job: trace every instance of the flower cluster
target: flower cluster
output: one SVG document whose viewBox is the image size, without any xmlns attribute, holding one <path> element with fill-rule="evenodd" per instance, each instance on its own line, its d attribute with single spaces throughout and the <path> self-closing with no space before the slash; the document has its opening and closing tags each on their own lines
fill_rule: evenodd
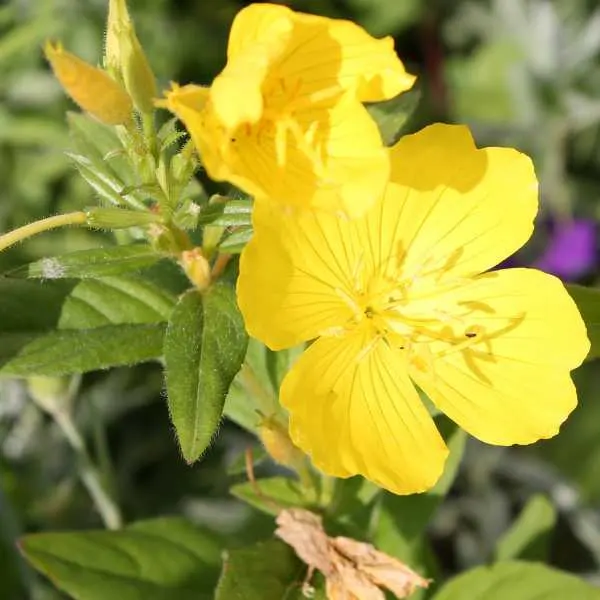
<svg viewBox="0 0 600 600">
<path fill-rule="evenodd" d="M 289 414 L 290 437 L 322 471 L 342 478 L 359 474 L 400 495 L 426 490 L 439 479 L 448 450 L 415 386 L 440 410 L 474 436 L 493 445 L 527 444 L 554 435 L 576 404 L 576 393 L 569 372 L 583 361 L 590 345 L 577 308 L 558 279 L 533 269 L 509 269 L 486 272 L 522 246 L 531 235 L 538 204 L 538 186 L 530 158 L 507 147 L 477 149 L 466 127 L 434 124 L 386 149 L 363 103 L 388 99 L 411 88 L 414 78 L 406 72 L 389 39 L 377 40 L 352 23 L 296 13 L 282 6 L 254 4 L 238 13 L 230 35 L 227 65 L 210 87 L 173 85 L 163 103 L 185 122 L 210 177 L 232 183 L 254 196 L 253 237 L 241 256 L 237 298 L 249 333 L 276 351 L 309 341 L 310 345 L 283 380 L 280 396 Z"/>
</svg>

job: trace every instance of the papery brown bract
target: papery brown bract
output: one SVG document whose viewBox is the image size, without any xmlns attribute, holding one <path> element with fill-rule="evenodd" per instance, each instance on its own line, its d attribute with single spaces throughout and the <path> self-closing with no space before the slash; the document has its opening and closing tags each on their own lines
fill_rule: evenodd
<svg viewBox="0 0 600 600">
<path fill-rule="evenodd" d="M 400 561 L 378 550 L 370 544 L 343 537 L 329 537 L 324 530 L 321 518 L 312 512 L 302 509 L 295 508 L 281 511 L 276 520 L 278 527 L 275 534 L 294 549 L 297 555 L 309 568 L 307 580 L 315 569 L 321 572 L 326 580 L 326 592 L 329 600 L 385 600 L 383 589 L 391 591 L 397 598 L 407 598 L 415 589 L 428 587 L 429 581 L 423 578 Z"/>
</svg>

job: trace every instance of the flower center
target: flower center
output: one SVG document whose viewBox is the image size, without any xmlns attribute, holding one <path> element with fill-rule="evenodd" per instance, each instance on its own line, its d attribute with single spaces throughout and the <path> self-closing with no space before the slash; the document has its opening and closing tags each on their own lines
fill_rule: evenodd
<svg viewBox="0 0 600 600">
<path fill-rule="evenodd" d="M 461 283 L 457 282 L 449 286 L 442 286 L 432 293 L 426 293 L 408 282 L 392 281 L 383 277 L 373 276 L 363 288 L 356 289 L 352 299 L 354 316 L 352 326 L 368 326 L 374 337 L 382 338 L 391 346 L 402 349 L 416 349 L 421 345 L 436 342 L 443 342 L 449 345 L 448 351 L 462 350 L 482 341 L 484 332 L 482 327 L 477 324 L 477 311 L 485 311 L 485 307 L 476 306 L 472 303 L 453 303 L 443 299 L 443 295 Z"/>
</svg>

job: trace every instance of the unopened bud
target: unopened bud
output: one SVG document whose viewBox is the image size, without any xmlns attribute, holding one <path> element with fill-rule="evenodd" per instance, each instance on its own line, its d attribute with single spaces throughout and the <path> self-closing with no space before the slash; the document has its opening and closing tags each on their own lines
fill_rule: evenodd
<svg viewBox="0 0 600 600">
<path fill-rule="evenodd" d="M 258 431 L 259 436 L 267 452 L 278 463 L 293 469 L 297 469 L 303 464 L 305 456 L 299 448 L 295 446 L 290 437 L 286 428 L 274 417 L 269 417 L 263 419 L 259 426 Z"/>
<path fill-rule="evenodd" d="M 110 0 L 107 27 L 105 53 L 105 65 L 112 72 L 120 76 L 136 107 L 141 113 L 151 113 L 154 108 L 153 100 L 157 95 L 156 80 L 146 56 L 138 39 L 132 22 L 128 12 L 125 0 Z"/>
<path fill-rule="evenodd" d="M 52 45 L 49 41 L 45 46 L 44 50 L 46 57 L 50 63 L 55 75 L 68 95 L 85 111 L 89 113 L 105 124 L 112 125 L 124 124 L 130 119 L 133 106 L 130 97 L 122 86 L 114 80 L 104 71 L 87 63 L 81 59 L 65 50 L 60 44 Z"/>
<path fill-rule="evenodd" d="M 210 264 L 200 248 L 195 248 L 191 250 L 182 252 L 180 256 L 180 263 L 185 273 L 198 290 L 203 291 L 208 288 L 211 282 L 211 269 Z"/>
<path fill-rule="evenodd" d="M 160 215 L 153 212 L 138 211 L 114 208 L 94 208 L 85 209 L 88 226 L 104 229 L 121 229 L 136 226 L 143 226 L 155 223 L 160 223 L 161 219 Z"/>
</svg>

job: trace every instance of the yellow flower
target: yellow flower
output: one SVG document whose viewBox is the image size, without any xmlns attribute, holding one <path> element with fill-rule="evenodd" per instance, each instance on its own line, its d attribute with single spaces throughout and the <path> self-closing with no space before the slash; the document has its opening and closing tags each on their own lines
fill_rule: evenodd
<svg viewBox="0 0 600 600">
<path fill-rule="evenodd" d="M 57 78 L 66 92 L 81 108 L 103 122 L 110 125 L 124 124 L 130 119 L 133 108 L 131 99 L 124 89 L 104 71 L 89 64 L 65 50 L 60 44 L 54 45 L 48 42 L 43 50 Z"/>
<path fill-rule="evenodd" d="M 192 85 L 172 88 L 163 104 L 182 119 L 200 152 L 207 171 L 213 179 L 229 181 L 256 197 L 268 197 L 289 206 L 312 207 L 344 212 L 352 216 L 361 215 L 382 192 L 389 173 L 389 161 L 376 126 L 361 103 L 389 99 L 410 88 L 414 81 L 395 54 L 391 38 L 376 40 L 352 22 L 297 13 L 283 6 L 267 4 L 253 4 L 239 12 L 234 21 L 229 40 L 227 65 L 209 88 Z"/>
<path fill-rule="evenodd" d="M 417 384 L 444 413 L 472 435 L 485 442 L 499 445 L 526 444 L 554 435 L 576 404 L 576 392 L 568 372 L 581 363 L 589 348 L 585 327 L 577 308 L 558 279 L 533 269 L 509 269 L 483 273 L 519 248 L 529 238 L 537 208 L 537 183 L 530 159 L 514 150 L 502 148 L 477 149 L 466 127 L 435 124 L 414 135 L 404 137 L 390 150 L 392 173 L 386 192 L 360 220 L 340 220 L 329 214 L 303 211 L 291 216 L 269 202 L 256 204 L 254 218 L 255 234 L 241 258 L 238 297 L 249 333 L 276 350 L 317 338 L 289 371 L 281 387 L 281 403 L 289 410 L 291 439 L 325 472 L 339 477 L 361 474 L 395 493 L 406 494 L 430 489 L 442 473 L 447 449 L 413 384 Z"/>
</svg>

